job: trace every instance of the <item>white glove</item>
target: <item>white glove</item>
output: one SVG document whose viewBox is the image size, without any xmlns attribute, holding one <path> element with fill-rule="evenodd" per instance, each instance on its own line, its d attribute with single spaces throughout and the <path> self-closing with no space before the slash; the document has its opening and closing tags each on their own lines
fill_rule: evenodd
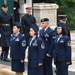
<svg viewBox="0 0 75 75">
<path fill-rule="evenodd" d="M 1 39 L 1 35 L 0 33 L 0 37 Z"/>
<path fill-rule="evenodd" d="M 16 7 L 12 8 L 15 10 L 16 10 Z"/>
</svg>

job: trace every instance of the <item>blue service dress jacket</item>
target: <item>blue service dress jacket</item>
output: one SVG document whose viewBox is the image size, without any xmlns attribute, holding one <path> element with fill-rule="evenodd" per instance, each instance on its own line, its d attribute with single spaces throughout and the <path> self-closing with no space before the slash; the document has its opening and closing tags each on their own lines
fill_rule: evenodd
<svg viewBox="0 0 75 75">
<path fill-rule="evenodd" d="M 10 51 L 10 57 L 13 59 L 20 60 L 24 60 L 25 58 L 26 43 L 25 36 L 23 34 L 19 33 L 18 35 L 12 34 L 11 38 L 10 42 L 11 40 Z"/>
<path fill-rule="evenodd" d="M 62 61 L 71 62 L 71 49 L 70 38 L 66 35 L 57 35 L 54 43 L 51 49 L 54 48 L 53 55 L 55 61 Z M 58 38 L 59 38 L 59 39 L 58 40 Z"/>
<path fill-rule="evenodd" d="M 44 53 L 45 49 L 44 51 L 45 47 L 43 40 L 39 37 L 37 35 L 33 40 L 30 46 L 30 43 L 32 38 L 30 38 L 29 43 L 28 56 L 28 66 L 32 68 L 38 67 L 39 62 L 40 63 L 43 63 L 44 54 L 45 52 Z"/>
<path fill-rule="evenodd" d="M 45 53 L 48 53 L 49 50 L 50 54 L 51 56 L 53 52 L 52 48 L 51 50 L 50 48 L 52 45 L 55 39 L 56 34 L 54 30 L 52 30 L 49 26 L 46 30 L 45 32 L 42 28 L 39 33 L 41 38 L 44 40 L 45 46 Z"/>
</svg>

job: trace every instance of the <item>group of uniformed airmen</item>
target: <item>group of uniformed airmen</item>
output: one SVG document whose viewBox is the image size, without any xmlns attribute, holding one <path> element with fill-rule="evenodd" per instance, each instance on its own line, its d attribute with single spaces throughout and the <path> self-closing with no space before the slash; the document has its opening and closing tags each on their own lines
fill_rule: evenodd
<svg viewBox="0 0 75 75">
<path fill-rule="evenodd" d="M 40 31 L 38 25 L 36 23 L 36 18 L 31 15 L 31 11 L 32 7 L 27 7 L 26 10 L 27 14 L 22 17 L 21 19 L 21 23 L 19 22 L 14 22 L 13 24 L 12 17 L 7 11 L 8 10 L 8 6 L 5 4 L 2 5 L 2 10 L 3 10 L 0 14 L 0 44 L 2 48 L 1 59 L 1 60 L 8 61 L 8 54 L 9 48 L 10 46 L 10 51 L 11 63 L 12 71 L 15 71 L 16 73 L 16 75 L 23 75 L 24 70 L 25 72 L 24 66 L 25 52 L 28 46 L 28 75 L 53 75 L 53 72 L 52 61 L 54 57 L 54 62 L 56 66 L 57 75 L 68 75 L 68 64 L 69 66 L 72 62 L 71 61 L 71 52 L 70 37 L 68 35 L 69 33 L 67 29 L 68 29 L 66 25 L 66 18 L 62 18 L 58 24 L 58 26 L 54 29 L 56 30 L 51 29 L 49 25 L 49 20 L 50 19 L 46 18 L 41 19 L 41 22 L 42 28 Z M 39 32 L 39 37 L 38 34 L 38 30 Z M 22 34 L 21 32 L 22 30 Z"/>
</svg>

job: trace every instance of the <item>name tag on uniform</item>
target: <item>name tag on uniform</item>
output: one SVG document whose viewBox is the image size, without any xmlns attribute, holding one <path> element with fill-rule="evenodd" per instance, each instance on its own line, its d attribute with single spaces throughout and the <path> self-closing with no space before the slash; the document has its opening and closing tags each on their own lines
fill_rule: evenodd
<svg viewBox="0 0 75 75">
<path fill-rule="evenodd" d="M 60 43 L 64 43 L 64 40 L 60 40 Z"/>
<path fill-rule="evenodd" d="M 14 41 L 19 41 L 19 38 L 18 38 Z"/>
<path fill-rule="evenodd" d="M 33 46 L 37 46 L 38 45 L 36 40 L 33 44 Z"/>
</svg>

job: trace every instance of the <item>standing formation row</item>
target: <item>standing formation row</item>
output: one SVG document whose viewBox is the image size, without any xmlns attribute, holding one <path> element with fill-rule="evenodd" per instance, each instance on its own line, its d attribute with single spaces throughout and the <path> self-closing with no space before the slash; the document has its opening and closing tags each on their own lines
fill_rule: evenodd
<svg viewBox="0 0 75 75">
<path fill-rule="evenodd" d="M 15 22 L 13 23 L 11 15 L 8 12 L 7 14 L 8 6 L 5 4 L 3 4 L 2 7 L 3 12 L 0 13 L 0 43 L 2 48 L 1 59 L 2 60 L 7 61 L 9 46 L 10 48 L 10 56 L 12 60 L 11 61 L 12 71 L 15 71 L 16 73 L 16 75 L 23 75 L 24 69 L 25 71 L 24 66 L 25 53 L 27 46 L 28 48 L 28 75 L 53 75 L 52 60 L 54 57 L 54 62 L 56 66 L 57 74 L 58 75 L 68 75 L 68 65 L 72 64 L 71 63 L 71 53 L 70 36 L 67 34 L 69 34 L 68 29 L 66 25 L 66 19 L 62 18 L 58 24 L 58 26 L 54 29 L 56 30 L 51 29 L 49 24 L 49 20 L 50 19 L 46 18 L 41 19 L 41 25 L 42 29 L 40 31 L 39 28 L 36 24 L 36 19 L 30 14 L 31 12 L 31 7 L 28 7 L 26 8 L 27 14 L 22 17 L 21 19 L 21 23 L 17 22 Z M 38 36 L 38 32 L 39 30 L 39 34 Z M 22 34 L 21 32 L 22 30 Z"/>
</svg>

